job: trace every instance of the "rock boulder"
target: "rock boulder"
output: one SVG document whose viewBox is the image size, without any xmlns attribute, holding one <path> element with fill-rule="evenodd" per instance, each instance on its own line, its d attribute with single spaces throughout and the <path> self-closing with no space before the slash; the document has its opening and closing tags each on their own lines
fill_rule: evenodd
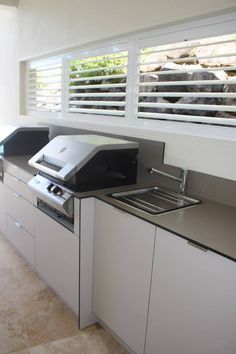
<svg viewBox="0 0 236 354">
<path fill-rule="evenodd" d="M 222 92 L 223 90 L 223 86 L 225 86 L 221 84 L 207 85 L 196 84 L 194 85 L 189 85 L 188 90 L 190 92 Z M 218 77 L 214 74 L 211 72 L 194 72 L 190 75 L 189 80 L 191 81 L 195 81 L 214 80 L 218 80 Z"/>
<path fill-rule="evenodd" d="M 210 98 L 192 97 L 183 97 L 176 103 L 180 104 L 184 104 L 188 105 L 188 109 L 178 108 L 173 109 L 173 113 L 176 114 L 194 115 L 199 116 L 207 116 L 214 117 L 217 113 L 217 111 L 201 110 L 193 109 L 192 105 L 197 104 L 205 105 L 203 104 L 212 105 L 216 105 L 220 103 L 220 100 L 216 98 Z"/>
</svg>

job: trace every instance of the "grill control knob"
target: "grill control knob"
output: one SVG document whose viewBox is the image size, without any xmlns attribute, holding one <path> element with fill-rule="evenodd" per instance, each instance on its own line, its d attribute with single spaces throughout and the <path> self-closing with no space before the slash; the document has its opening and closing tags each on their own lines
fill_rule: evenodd
<svg viewBox="0 0 236 354">
<path fill-rule="evenodd" d="M 54 185 L 55 184 L 51 183 L 47 186 L 47 190 L 50 192 L 52 192 L 52 187 L 53 189 Z"/>
<path fill-rule="evenodd" d="M 64 192 L 63 191 L 61 187 L 57 194 L 58 195 L 60 196 L 63 195 Z"/>
<path fill-rule="evenodd" d="M 55 186 L 52 191 L 54 195 L 61 195 L 62 194 L 62 190 L 59 186 Z"/>
</svg>

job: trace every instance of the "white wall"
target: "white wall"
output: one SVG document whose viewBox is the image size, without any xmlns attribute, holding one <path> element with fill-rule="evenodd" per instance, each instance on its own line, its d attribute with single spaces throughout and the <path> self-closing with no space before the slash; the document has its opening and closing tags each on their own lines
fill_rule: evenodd
<svg viewBox="0 0 236 354">
<path fill-rule="evenodd" d="M 166 23 L 224 10 L 236 5 L 235 0 L 142 0 L 77 0 L 19 0 L 20 46 L 20 54 L 21 58 L 30 57 L 59 49 L 82 44 L 142 29 L 160 25 Z"/>
<path fill-rule="evenodd" d="M 17 10 L 14 8 L 0 5 L 0 74 L 0 124 L 5 124 L 13 122 L 16 118 L 18 110 L 18 73 L 17 50 Z"/>
<path fill-rule="evenodd" d="M 21 60 L 28 59 L 59 50 L 127 33 L 157 26 L 167 23 L 190 19 L 196 17 L 205 17 L 216 12 L 230 12 L 235 5 L 234 10 L 236 10 L 235 0 L 149 0 L 142 1 L 132 0 L 69 0 L 19 0 L 19 52 Z M 171 164 L 229 179 L 236 180 L 236 166 L 235 162 L 236 150 L 236 136 L 233 142 L 213 139 L 181 136 L 152 131 L 143 133 L 143 137 L 160 140 L 166 142 L 166 157 L 165 162 Z M 91 129 L 107 132 L 128 135 L 128 131 L 124 132 L 113 127 L 97 127 L 91 124 Z M 89 126 L 81 126 L 74 122 L 61 121 L 59 124 L 73 127 L 89 129 Z M 142 137 L 142 129 L 134 131 L 132 135 Z"/>
</svg>

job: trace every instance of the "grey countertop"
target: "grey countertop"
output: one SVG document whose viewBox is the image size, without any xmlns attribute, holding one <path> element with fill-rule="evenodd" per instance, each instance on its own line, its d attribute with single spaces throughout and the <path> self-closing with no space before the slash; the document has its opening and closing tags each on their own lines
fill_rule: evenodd
<svg viewBox="0 0 236 354">
<path fill-rule="evenodd" d="M 236 261 L 236 208 L 208 200 L 204 200 L 199 204 L 192 206 L 157 215 L 152 215 L 134 208 L 114 199 L 107 195 L 97 193 L 96 197 L 101 200 L 110 204 L 117 208 L 124 210 L 153 224 L 176 234 L 186 239 L 224 256 L 233 260 Z"/>
<path fill-rule="evenodd" d="M 236 261 L 236 208 L 219 203 L 214 202 L 210 200 L 204 200 L 199 204 L 192 206 L 157 215 L 152 215 L 129 206 L 111 197 L 110 194 L 116 192 L 140 188 L 147 187 L 140 184 L 136 185 L 106 189 L 81 193 L 75 193 L 75 197 L 80 198 L 94 197 L 112 205 L 116 208 L 123 210 L 157 226 L 165 229 L 206 248 L 224 256 L 232 260 Z M 31 156 L 20 156 L 16 157 L 4 158 L 8 161 L 29 173 L 33 176 L 37 171 L 28 165 L 28 161 Z"/>
<path fill-rule="evenodd" d="M 196 205 L 164 213 L 157 215 L 153 215 L 142 211 L 125 204 L 118 200 L 111 197 L 110 194 L 122 191 L 147 187 L 147 185 L 131 185 L 133 186 L 128 186 L 110 189 L 106 189 L 98 191 L 80 193 L 76 193 L 76 198 L 95 197 L 117 208 L 127 212 L 142 219 L 179 236 L 226 257 L 236 262 L 236 208 L 209 200 L 201 198 L 201 203 Z M 196 195 L 194 197 L 199 199 Z"/>
</svg>

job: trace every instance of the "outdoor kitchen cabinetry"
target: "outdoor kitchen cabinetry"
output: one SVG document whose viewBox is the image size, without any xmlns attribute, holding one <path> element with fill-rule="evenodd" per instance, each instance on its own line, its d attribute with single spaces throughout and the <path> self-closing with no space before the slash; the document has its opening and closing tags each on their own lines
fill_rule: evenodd
<svg viewBox="0 0 236 354">
<path fill-rule="evenodd" d="M 65 302 L 72 310 L 74 313 L 78 314 L 79 294 L 79 238 L 66 228 L 38 209 L 36 209 L 35 216 L 36 266 L 36 270 L 48 284 Z"/>
<path fill-rule="evenodd" d="M 236 263 L 212 252 L 202 250 L 190 244 L 185 240 L 167 231 L 157 228 L 151 291 L 147 333 L 145 354 L 197 354 L 201 353 L 214 354 L 234 354 L 236 346 L 236 308 L 235 304 L 236 292 Z"/>
<path fill-rule="evenodd" d="M 119 210 L 103 202 L 96 200 L 95 207 L 95 218 L 94 259 L 93 290 L 93 311 L 96 315 L 102 321 L 132 349 L 136 353 L 140 354 L 144 352 L 144 348 L 149 297 L 153 254 L 155 234 L 155 227 L 147 222 Z"/>
</svg>

